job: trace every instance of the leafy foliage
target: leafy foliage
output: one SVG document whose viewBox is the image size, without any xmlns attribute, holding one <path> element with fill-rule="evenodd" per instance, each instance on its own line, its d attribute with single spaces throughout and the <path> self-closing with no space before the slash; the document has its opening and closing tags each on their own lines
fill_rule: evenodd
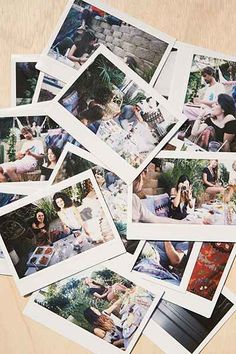
<svg viewBox="0 0 236 354">
<path fill-rule="evenodd" d="M 7 156 L 8 154 L 9 161 L 15 161 L 16 157 L 16 138 L 15 134 L 11 133 L 10 134 L 7 142 L 9 146 L 9 147 L 7 151 Z"/>
<path fill-rule="evenodd" d="M 201 82 L 201 75 L 200 71 L 198 72 L 190 73 L 190 75 L 187 90 L 185 100 L 185 102 L 192 102 L 194 97 L 196 97 L 199 89 L 202 87 Z"/>
</svg>

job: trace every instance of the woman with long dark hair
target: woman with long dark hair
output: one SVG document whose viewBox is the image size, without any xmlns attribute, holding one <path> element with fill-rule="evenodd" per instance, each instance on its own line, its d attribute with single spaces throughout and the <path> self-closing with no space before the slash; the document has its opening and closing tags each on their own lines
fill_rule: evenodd
<svg viewBox="0 0 236 354">
<path fill-rule="evenodd" d="M 176 186 L 171 189 L 170 196 L 170 200 L 169 217 L 174 219 L 181 220 L 185 218 L 188 214 L 187 211 L 187 207 L 193 208 L 192 193 L 192 188 L 191 183 L 189 177 L 185 175 L 181 175 L 178 180 Z"/>
<path fill-rule="evenodd" d="M 84 316 L 86 320 L 87 320 L 92 327 L 93 331 L 94 334 L 104 340 L 112 344 L 117 347 L 121 347 L 120 348 L 124 346 L 124 340 L 122 337 L 122 329 L 119 325 L 115 324 L 114 320 L 110 317 L 110 313 L 106 309 L 106 313 L 102 313 L 94 307 L 89 307 L 91 308 L 86 308 L 84 311 Z"/>
<path fill-rule="evenodd" d="M 191 133 L 193 136 L 198 137 L 198 145 L 208 149 L 210 140 L 214 140 L 222 144 L 222 148 L 221 151 L 230 151 L 230 145 L 235 138 L 236 134 L 236 116 L 235 103 L 233 99 L 230 95 L 226 94 L 220 94 L 217 101 L 212 106 L 211 115 L 204 116 L 204 110 L 203 114 L 198 117 L 193 126 Z"/>
<path fill-rule="evenodd" d="M 34 218 L 32 224 L 32 229 L 35 236 L 35 241 L 37 246 L 44 246 L 50 244 L 49 227 L 49 223 L 48 223 L 46 215 L 43 209 L 37 209 L 35 213 Z"/>
<path fill-rule="evenodd" d="M 87 236 L 91 235 L 90 234 L 87 228 L 87 227 L 83 221 L 78 210 L 74 204 L 73 203 L 73 202 L 66 193 L 60 192 L 58 192 L 54 194 L 53 199 L 53 204 L 56 211 L 63 225 L 64 232 L 68 234 L 69 233 L 75 231 L 78 235 L 79 236 L 82 232 L 82 230 L 84 230 Z"/>
<path fill-rule="evenodd" d="M 49 146 L 47 150 L 47 162 L 44 163 L 41 168 L 41 175 L 40 180 L 42 181 L 48 181 L 54 169 L 59 158 L 62 150 L 55 146 Z"/>
<path fill-rule="evenodd" d="M 72 46 L 69 52 L 67 58 L 76 63 L 81 65 L 85 62 L 86 62 L 88 58 L 91 53 L 98 45 L 99 44 L 95 44 L 97 40 L 95 35 L 94 35 L 93 31 L 89 30 L 85 30 L 80 40 L 79 41 L 75 41 L 74 45 Z"/>
</svg>

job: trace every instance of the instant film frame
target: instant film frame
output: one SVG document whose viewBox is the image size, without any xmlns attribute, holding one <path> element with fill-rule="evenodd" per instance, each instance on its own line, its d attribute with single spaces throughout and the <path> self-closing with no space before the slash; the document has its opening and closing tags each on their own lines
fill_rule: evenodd
<svg viewBox="0 0 236 354">
<path fill-rule="evenodd" d="M 77 146 L 67 143 L 58 161 L 58 164 L 54 170 L 51 177 L 52 184 L 58 183 L 56 181 L 56 180 L 58 173 L 60 170 L 64 162 L 66 161 L 66 157 L 70 155 L 67 154 L 73 154 L 97 166 L 107 170 L 107 169 L 102 162 L 93 155 L 87 151 Z M 128 256 L 127 259 L 128 264 L 129 264 L 133 262 L 133 258 L 135 260 L 138 255 L 143 244 L 143 241 L 134 241 L 135 245 L 137 242 L 137 246 L 135 246 L 135 250 L 134 253 L 130 253 L 126 248 Z M 107 206 L 112 216 L 112 213 L 109 207 L 109 199 L 107 202 Z M 106 195 L 103 195 L 103 190 L 101 187 L 101 192 L 106 202 Z M 127 264 L 127 270 L 129 267 Z M 108 193 L 108 188 L 107 191 Z M 132 248 L 133 250 L 133 245 Z"/>
<path fill-rule="evenodd" d="M 0 109 L 0 123 L 2 122 L 4 123 L 3 119 L 7 120 L 8 117 L 10 119 L 15 118 L 18 125 L 18 118 L 21 122 L 21 117 L 25 119 L 25 117 L 29 117 L 31 119 L 30 124 L 34 121 L 33 117 L 37 117 L 41 118 L 43 129 L 47 122 L 47 116 L 49 118 L 55 127 L 58 127 L 58 129 L 55 129 L 55 134 L 59 136 L 60 135 L 59 128 L 63 132 L 68 133 L 64 130 L 63 126 L 59 125 L 56 119 L 52 119 L 48 113 L 48 102 L 43 102 L 36 104 L 32 104 L 4 109 Z M 12 188 L 18 187 L 23 188 L 39 188 L 46 185 L 50 185 L 50 179 L 42 181 L 32 178 L 32 180 L 16 182 L 12 182 L 4 181 L 0 183 L 0 188 L 7 188 L 8 184 Z M 52 129 L 48 126 L 47 134 L 49 139 L 51 139 L 48 135 L 54 134 Z M 45 139 L 47 138 L 43 132 L 42 137 L 40 132 L 40 136 L 43 140 L 43 143 L 45 143 Z M 6 125 L 10 127 L 8 128 L 11 129 L 10 122 Z M 65 145 L 65 143 L 62 147 L 62 151 Z M 49 140 L 50 145 L 53 145 L 54 143 L 51 144 Z M 7 162 L 6 160 L 2 163 Z M 71 137 L 72 141 L 74 139 Z"/>
<path fill-rule="evenodd" d="M 109 14 L 119 19 L 123 22 L 134 26 L 134 31 L 136 28 L 137 34 L 146 32 L 147 36 L 151 36 L 166 43 L 166 48 L 151 80 L 149 84 L 153 85 L 160 71 L 166 60 L 171 49 L 175 42 L 175 39 L 164 33 L 134 18 L 119 11 L 108 6 L 99 0 L 85 1 L 84 3 L 88 5 L 92 5 Z M 37 65 L 37 69 L 41 71 L 45 72 L 61 80 L 61 81 L 68 82 L 68 79 L 72 79 L 76 73 L 76 69 L 73 68 L 73 62 L 68 66 L 58 61 L 48 55 L 49 51 L 53 44 L 65 20 L 75 1 L 69 0 L 61 17 L 57 25 L 55 30 L 51 36 L 49 41 L 47 45 L 43 51 L 41 56 Z M 68 61 L 67 56 L 63 60 Z"/>
<path fill-rule="evenodd" d="M 71 257 L 46 269 L 43 269 L 38 272 L 31 274 L 19 279 L 18 275 L 2 238 L 0 238 L 0 246 L 2 249 L 6 258 L 9 268 L 15 280 L 21 295 L 26 295 L 40 288 L 74 273 L 79 270 L 85 269 L 95 264 L 96 264 L 125 252 L 125 250 L 120 238 L 114 225 L 111 217 L 92 172 L 91 171 L 87 171 L 65 181 L 49 187 L 32 195 L 15 202 L 13 206 L 6 206 L 0 210 L 0 215 L 2 216 L 29 204 L 31 204 L 41 199 L 61 190 L 74 185 L 87 179 L 90 179 L 106 218 L 109 224 L 110 229 L 112 230 L 113 238 L 107 242 L 80 254 Z M 97 247 L 100 247 L 100 252 L 98 252 Z"/>
<path fill-rule="evenodd" d="M 36 82 L 37 79 L 31 76 L 30 74 L 30 70 L 29 69 L 28 78 L 24 76 L 24 81 L 21 77 L 21 79 L 17 78 L 17 65 L 25 65 L 26 67 L 30 65 L 35 65 L 36 67 L 36 64 L 39 58 L 39 55 L 35 54 L 30 55 L 30 54 L 26 55 L 12 55 L 11 58 L 11 106 L 15 106 L 19 105 L 19 101 L 17 104 L 17 86 L 22 85 L 26 86 L 27 84 L 27 80 L 29 81 L 30 91 L 28 87 L 25 87 L 25 104 L 24 101 L 20 103 L 20 105 L 32 103 L 32 98 L 34 94 L 34 90 L 33 87 L 35 86 Z M 27 102 L 26 97 L 30 97 L 29 98 Z"/>
<path fill-rule="evenodd" d="M 216 303 L 218 299 L 226 280 L 234 261 L 236 253 L 236 245 L 234 244 L 223 270 L 213 296 L 212 299 L 209 299 L 205 296 L 192 292 L 188 290 L 188 286 L 194 269 L 198 264 L 198 260 L 199 256 L 202 257 L 200 254 L 201 249 L 204 242 L 194 242 L 194 246 L 193 248 L 194 252 L 193 259 L 190 254 L 189 265 L 187 265 L 187 270 L 184 276 L 185 276 L 184 283 L 180 284 L 179 289 L 177 286 L 171 285 L 164 281 L 152 278 L 143 273 L 132 270 L 132 274 L 133 273 L 142 278 L 145 283 L 146 288 L 152 290 L 154 286 L 162 286 L 165 291 L 164 298 L 166 300 L 174 303 L 179 306 L 208 318 L 210 317 L 214 309 Z M 139 251 L 143 250 L 140 246 Z"/>
<path fill-rule="evenodd" d="M 185 99 L 187 92 L 191 70 L 193 69 L 193 60 L 195 56 L 200 56 L 204 57 L 221 61 L 233 62 L 236 66 L 236 57 L 231 55 L 227 55 L 200 47 L 177 41 L 175 45 L 178 49 L 174 66 L 174 71 L 173 78 L 170 90 L 169 101 L 173 107 L 175 107 L 177 113 L 181 113 L 183 111 Z M 178 132 L 175 137 L 169 142 L 174 146 L 176 150 L 181 150 L 183 154 L 187 151 L 207 151 L 202 149 L 199 145 L 195 144 L 188 140 L 178 139 Z M 229 90 L 233 88 L 234 85 L 230 86 L 224 84 L 227 83 L 227 80 L 219 69 L 219 77 L 217 80 L 225 86 L 225 93 L 232 94 Z M 206 61 L 205 67 L 211 65 Z M 202 65 L 199 66 L 202 70 L 204 61 L 203 61 Z"/>
<path fill-rule="evenodd" d="M 128 184 L 132 182 L 134 179 L 142 170 L 146 165 L 164 146 L 183 123 L 185 119 L 183 115 L 181 115 L 177 118 L 164 98 L 161 96 L 152 88 L 105 47 L 101 45 L 97 50 L 81 68 L 71 82 L 66 85 L 50 104 L 48 107 L 50 117 L 55 120 L 61 125 L 78 141 L 93 154 L 99 158 L 112 170 Z M 116 152 L 106 143 L 99 138 L 89 129 L 59 103 L 60 100 L 72 85 L 74 83 L 79 80 L 80 77 L 99 55 L 103 56 L 125 74 L 129 80 L 133 82 L 150 97 L 153 97 L 154 99 L 159 105 L 160 110 L 163 111 L 163 118 L 171 128 L 159 143 L 155 143 L 156 147 L 147 155 L 142 163 L 136 168 L 132 166 Z M 115 125 L 119 128 L 118 124 Z M 124 129 L 118 128 L 124 131 Z"/>
<path fill-rule="evenodd" d="M 183 107 L 187 90 L 190 72 L 194 55 L 199 55 L 218 59 L 222 59 L 228 61 L 236 62 L 236 57 L 234 56 L 226 55 L 222 53 L 214 51 L 204 48 L 177 41 L 176 45 L 178 49 L 174 67 L 174 78 L 172 82 L 170 93 L 170 99 L 171 103 L 175 108 L 178 113 L 182 112 Z M 181 82 L 181 85 L 178 84 Z"/>
<path fill-rule="evenodd" d="M 169 216 L 160 217 L 160 221 L 156 221 L 155 223 L 139 222 L 134 222 L 132 219 L 132 200 L 133 186 L 129 185 L 128 214 L 128 239 L 143 239 L 148 235 L 149 240 L 174 240 L 179 239 L 183 240 L 204 241 L 230 241 L 235 242 L 234 230 L 236 225 L 235 222 L 234 202 L 225 203 L 219 199 L 219 204 L 215 210 L 211 205 L 211 201 L 201 204 L 205 207 L 196 208 L 193 206 L 193 210 L 184 220 L 178 220 L 168 217 Z M 183 155 L 182 152 L 174 151 L 163 151 L 155 157 L 158 159 L 175 160 L 206 160 L 204 161 L 216 160 L 228 167 L 226 168 L 232 169 L 232 165 L 234 161 L 231 153 L 214 153 L 214 159 L 212 159 L 213 155 L 208 152 L 187 152 Z M 228 213 L 231 213 L 231 205 L 233 214 L 232 224 L 228 220 Z M 199 183 L 202 183 L 202 174 L 199 178 Z M 234 186 L 232 186 L 232 192 L 234 196 Z M 228 194 L 227 182 L 225 188 Z M 222 198 L 226 196 L 223 193 Z M 212 216 L 208 215 L 209 211 Z"/>
<path fill-rule="evenodd" d="M 50 311 L 35 302 L 39 292 L 33 294 L 24 310 L 25 315 L 42 324 L 44 324 L 51 329 L 73 341 L 94 352 L 107 352 L 117 354 L 122 352 L 126 353 L 130 353 L 155 308 L 163 293 L 161 289 L 156 290 L 154 299 L 151 305 L 140 324 L 126 350 L 123 350 L 111 345 L 103 339 L 97 337 L 93 334 L 72 323 Z M 125 255 L 113 260 L 103 263 L 103 266 L 122 276 L 143 288 L 142 282 L 133 274 L 129 273 L 123 265 L 119 262 L 117 262 L 118 258 L 124 257 L 124 263 L 127 255 Z M 86 272 L 82 273 L 86 275 Z"/>
<path fill-rule="evenodd" d="M 32 103 L 43 102 L 51 100 L 58 94 L 63 87 L 64 87 L 65 83 L 57 79 L 56 78 L 42 72 L 40 72 L 35 90 L 35 92 L 33 96 Z"/>
<path fill-rule="evenodd" d="M 167 288 L 166 291 L 171 290 L 177 291 L 185 294 L 181 294 L 181 296 L 185 296 L 186 289 L 190 278 L 192 273 L 193 268 L 195 264 L 201 247 L 201 243 L 199 242 L 194 242 L 194 243 L 192 247 L 190 255 L 184 269 L 181 279 L 179 280 L 179 284 L 174 284 L 170 282 L 169 282 L 165 279 L 162 280 L 157 277 L 151 276 L 150 274 L 142 272 L 143 271 L 134 270 L 134 266 L 135 266 L 144 248 L 148 241 L 145 242 L 141 245 L 143 246 L 139 248 L 139 253 L 138 255 L 136 251 L 136 258 L 133 258 L 132 271 L 132 273 L 135 273 L 136 275 L 141 277 L 147 281 L 162 287 Z M 180 242 L 182 241 L 177 241 Z"/>
<path fill-rule="evenodd" d="M 213 298 L 210 300 L 205 297 L 200 296 L 191 292 L 187 290 L 184 294 L 177 293 L 170 290 L 165 293 L 164 298 L 168 301 L 176 303 L 177 305 L 194 312 L 199 314 L 205 317 L 210 318 L 226 281 L 228 275 L 233 264 L 235 258 L 236 252 L 236 245 L 234 244 L 233 248 L 230 254 L 227 262 L 225 266 L 219 282 L 215 291 Z"/>
<path fill-rule="evenodd" d="M 226 302 L 228 302 L 229 308 L 225 314 L 218 322 L 214 327 L 206 336 L 197 347 L 196 349 L 192 351 L 187 350 L 182 344 L 173 337 L 165 330 L 158 324 L 154 320 L 155 316 L 155 312 L 144 331 L 144 335 L 146 336 L 162 350 L 168 354 L 176 353 L 177 354 L 186 354 L 191 353 L 196 354 L 200 353 L 207 344 L 226 322 L 235 312 L 236 308 L 236 302 L 235 295 L 227 288 L 225 286 L 221 293 L 226 299 Z M 183 321 L 182 317 L 180 321 Z"/>
</svg>

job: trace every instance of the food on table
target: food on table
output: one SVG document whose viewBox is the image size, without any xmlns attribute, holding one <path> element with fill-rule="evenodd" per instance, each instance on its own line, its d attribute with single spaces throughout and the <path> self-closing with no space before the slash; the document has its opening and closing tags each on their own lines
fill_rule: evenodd
<svg viewBox="0 0 236 354">
<path fill-rule="evenodd" d="M 47 247 L 44 253 L 44 254 L 51 255 L 53 251 L 53 248 L 49 247 L 48 248 Z"/>
<path fill-rule="evenodd" d="M 35 252 L 35 254 L 42 254 L 44 250 L 44 248 L 40 247 L 39 246 Z"/>
<path fill-rule="evenodd" d="M 47 264 L 49 260 L 49 258 L 45 256 L 42 256 L 40 260 L 39 259 L 39 264 L 42 265 L 47 265 Z"/>
</svg>

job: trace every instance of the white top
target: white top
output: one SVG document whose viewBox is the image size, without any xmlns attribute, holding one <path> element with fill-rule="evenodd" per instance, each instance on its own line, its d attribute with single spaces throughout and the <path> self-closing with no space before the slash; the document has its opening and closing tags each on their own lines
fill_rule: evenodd
<svg viewBox="0 0 236 354">
<path fill-rule="evenodd" d="M 205 100 L 214 102 L 217 101 L 218 95 L 222 93 L 225 93 L 225 89 L 223 84 L 216 82 L 215 84 L 211 86 L 207 85 L 207 87 L 204 94 L 204 98 L 203 99 Z"/>
<path fill-rule="evenodd" d="M 39 155 L 44 154 L 44 150 L 42 141 L 34 139 L 30 140 L 27 140 L 24 142 L 20 151 L 24 154 L 25 154 L 27 150 L 29 150 L 33 153 Z M 24 160 L 29 160 L 36 161 L 36 158 L 30 155 L 25 155 L 24 158 Z"/>
</svg>

